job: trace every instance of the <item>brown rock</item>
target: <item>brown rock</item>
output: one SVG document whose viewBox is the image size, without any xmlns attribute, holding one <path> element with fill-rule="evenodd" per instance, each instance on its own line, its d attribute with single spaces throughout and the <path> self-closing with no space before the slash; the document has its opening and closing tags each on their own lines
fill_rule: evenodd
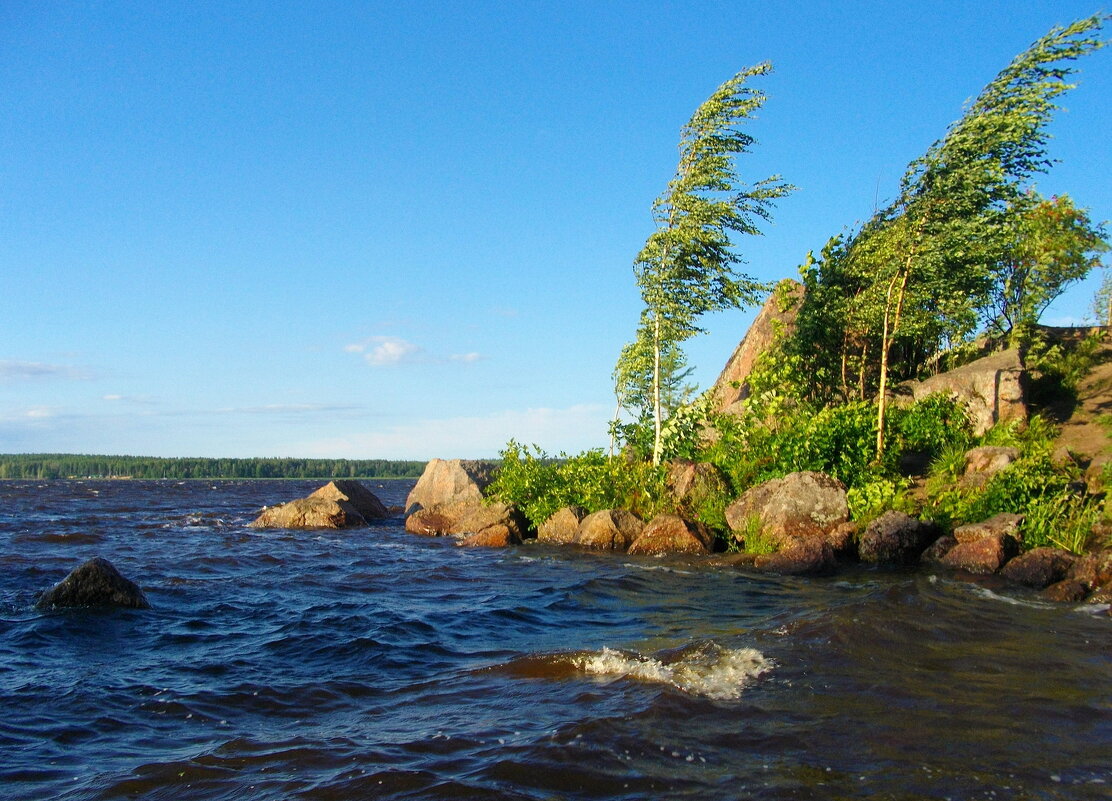
<svg viewBox="0 0 1112 801">
<path fill-rule="evenodd" d="M 779 337 L 789 334 L 794 328 L 799 305 L 804 293 L 803 285 L 785 278 L 769 297 L 725 366 L 712 389 L 715 408 L 719 411 L 735 411 L 740 403 L 748 397 L 749 391 L 747 380 L 759 358 L 766 353 Z"/>
<path fill-rule="evenodd" d="M 1041 589 L 1065 579 L 1070 568 L 1078 558 L 1064 549 L 1048 547 L 1037 547 L 1012 559 L 1000 571 L 1001 575 L 1011 581 L 1036 589 Z"/>
<path fill-rule="evenodd" d="M 1026 372 L 1018 350 L 1012 349 L 992 354 L 950 371 L 939 374 L 920 382 L 905 382 L 897 390 L 909 400 L 918 400 L 937 392 L 945 392 L 955 397 L 964 404 L 970 416 L 976 434 L 982 434 L 998 422 L 1027 419 L 1026 392 Z"/>
<path fill-rule="evenodd" d="M 849 515 L 845 486 L 838 480 L 822 473 L 807 471 L 789 474 L 780 479 L 770 480 L 749 489 L 725 510 L 726 519 L 737 541 L 746 529 L 749 520 L 754 517 L 761 521 L 761 528 L 765 535 L 776 541 L 803 536 L 824 535 L 839 525 L 848 521 Z"/>
<path fill-rule="evenodd" d="M 1089 592 L 1089 588 L 1081 581 L 1067 578 L 1049 586 L 1040 593 L 1041 597 L 1047 600 L 1059 602 L 1074 603 L 1085 599 Z"/>
<path fill-rule="evenodd" d="M 305 498 L 266 508 L 249 527 L 258 528 L 312 529 L 317 528 L 342 528 L 368 525 L 368 520 L 389 517 L 389 512 L 377 497 L 358 481 L 350 480 L 331 481 Z"/>
<path fill-rule="evenodd" d="M 1081 582 L 1090 589 L 1105 585 L 1112 581 L 1112 549 L 1105 549 L 1087 554 L 1078 559 L 1071 567 L 1068 572 L 1067 577 Z"/>
<path fill-rule="evenodd" d="M 482 504 L 483 491 L 494 478 L 496 467 L 494 463 L 463 460 L 446 460 L 434 459 L 427 463 L 422 475 L 407 497 L 406 504 L 407 516 L 419 508 L 434 509 L 439 507 Z"/>
<path fill-rule="evenodd" d="M 753 565 L 759 570 L 778 573 L 784 575 L 829 575 L 836 571 L 836 560 L 834 551 L 829 542 L 821 537 L 810 537 L 793 538 L 777 551 L 771 554 L 757 556 Z"/>
<path fill-rule="evenodd" d="M 1112 581 L 1109 584 L 1096 588 L 1086 600 L 1090 603 L 1099 604 L 1112 604 Z M 1112 608 L 1108 611 L 1112 614 Z"/>
<path fill-rule="evenodd" d="M 643 521 L 628 510 L 620 509 L 600 510 L 588 516 L 581 521 L 575 542 L 579 546 L 593 549 L 627 551 L 632 544 L 641 534 L 644 527 Z"/>
<path fill-rule="evenodd" d="M 858 523 L 851 521 L 847 521 L 834 527 L 825 537 L 826 541 L 831 547 L 835 557 L 843 559 L 854 559 L 857 555 L 857 543 Z"/>
<path fill-rule="evenodd" d="M 353 506 L 345 501 L 338 501 L 317 497 L 308 497 L 264 509 L 257 519 L 250 524 L 250 528 L 315 529 L 322 528 L 335 529 L 367 525 L 366 521 Z"/>
<path fill-rule="evenodd" d="M 1017 448 L 996 446 L 982 446 L 968 450 L 965 455 L 965 466 L 962 480 L 964 484 L 975 486 L 982 486 L 994 475 L 1005 469 L 1019 458 L 1019 452 Z"/>
<path fill-rule="evenodd" d="M 73 570 L 58 584 L 41 594 L 35 605 L 36 609 L 45 610 L 60 608 L 104 606 L 143 609 L 149 608 L 150 604 L 137 584 L 121 575 L 112 563 L 101 557 L 94 557 Z"/>
<path fill-rule="evenodd" d="M 473 508 L 459 520 L 453 533 L 472 534 L 480 533 L 489 528 L 503 527 L 509 532 L 512 539 L 517 542 L 521 542 L 529 533 L 528 524 L 523 515 L 515 508 L 502 503 L 494 503 Z"/>
<path fill-rule="evenodd" d="M 390 513 L 378 497 L 359 481 L 353 480 L 334 480 L 310 494 L 309 498 L 322 498 L 338 502 L 347 502 L 367 521 L 389 517 Z"/>
<path fill-rule="evenodd" d="M 985 575 L 995 573 L 1010 558 L 1018 552 L 1018 542 L 1008 534 L 996 533 L 965 541 L 959 540 L 957 545 L 947 551 L 940 561 L 943 565 L 971 573 Z"/>
<path fill-rule="evenodd" d="M 580 523 L 587 515 L 586 509 L 576 506 L 570 506 L 560 509 L 539 526 L 537 538 L 539 542 L 562 545 L 574 543 L 577 537 Z"/>
<path fill-rule="evenodd" d="M 729 489 L 725 478 L 715 465 L 687 460 L 676 460 L 669 464 L 665 483 L 677 509 L 686 514 L 694 514 L 707 502 L 726 496 Z"/>
<path fill-rule="evenodd" d="M 641 533 L 629 547 L 629 554 L 656 555 L 670 553 L 689 553 L 708 554 L 713 550 L 713 536 L 707 527 L 700 522 L 692 522 L 674 515 L 659 515 L 646 525 Z"/>
<path fill-rule="evenodd" d="M 983 538 L 1001 536 L 1010 538 L 1018 544 L 1021 539 L 1019 527 L 1023 520 L 1023 516 L 1014 514 L 1002 513 L 980 522 L 967 524 L 960 526 L 953 531 L 953 535 L 959 543 L 971 543 Z"/>
<path fill-rule="evenodd" d="M 958 544 L 957 539 L 951 535 L 945 535 L 940 537 L 925 550 L 920 557 L 920 561 L 924 563 L 933 564 L 941 563 L 945 555 Z"/>
<path fill-rule="evenodd" d="M 901 512 L 889 511 L 869 523 L 859 539 L 858 548 L 860 560 L 872 563 L 906 565 L 915 563 L 924 550 L 940 536 L 940 531 L 936 524 L 919 520 Z"/>
<path fill-rule="evenodd" d="M 426 536 L 440 536 L 454 533 L 456 521 L 452 518 L 434 510 L 420 509 L 407 517 L 405 521 L 405 528 L 408 533 Z"/>
<path fill-rule="evenodd" d="M 477 532 L 464 536 L 456 544 L 465 547 L 505 547 L 519 544 L 523 541 L 516 531 L 503 524 L 496 524 L 488 526 Z"/>
</svg>

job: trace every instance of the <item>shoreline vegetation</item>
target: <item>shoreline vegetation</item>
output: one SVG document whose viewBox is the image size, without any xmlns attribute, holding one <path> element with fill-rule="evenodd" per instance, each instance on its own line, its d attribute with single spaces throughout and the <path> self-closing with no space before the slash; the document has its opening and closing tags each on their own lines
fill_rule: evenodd
<svg viewBox="0 0 1112 801">
<path fill-rule="evenodd" d="M 776 175 L 750 185 L 738 177 L 733 161 L 756 143 L 738 128 L 767 98 L 744 84 L 771 71 L 768 63 L 743 71 L 717 89 L 682 129 L 678 172 L 652 206 L 656 229 L 634 261 L 634 273 L 644 304 L 634 340 L 621 351 L 614 373 L 616 404 L 609 451 L 552 455 L 511 439 L 492 481 L 479 482 L 491 516 L 453 510 L 450 500 L 409 510 L 406 528 L 416 534 L 464 534 L 463 545 L 516 545 L 525 539 L 639 553 L 733 551 L 732 563 L 783 573 L 828 575 L 843 560 L 908 565 L 924 561 L 975 574 L 1001 574 L 1058 600 L 1112 600 L 1112 342 L 1112 272 L 1100 260 L 1109 249 L 1107 228 L 1066 195 L 1042 197 L 1031 179 L 1051 166 L 1046 129 L 1075 70 L 1071 63 L 1107 44 L 1098 36 L 1109 17 L 1099 14 L 1049 32 L 1012 60 L 927 151 L 909 164 L 893 200 L 868 220 L 833 236 L 819 255 L 807 254 L 797 282 L 786 279 L 773 288 L 733 269 L 743 263 L 730 236 L 759 234 L 758 222 L 770 220 L 772 204 L 795 189 Z M 772 294 L 715 386 L 696 396 L 682 348 L 704 313 L 752 304 L 764 291 Z M 1096 269 L 1106 273 L 1092 310 L 1103 326 L 1059 330 L 1040 325 L 1041 314 L 1064 290 Z"/>
<path fill-rule="evenodd" d="M 73 454 L 0 454 L 0 480 L 11 479 L 34 480 L 65 479 L 333 479 L 339 478 L 374 479 L 419 478 L 427 462 L 414 460 L 354 459 L 246 458 L 147 457 Z"/>
</svg>

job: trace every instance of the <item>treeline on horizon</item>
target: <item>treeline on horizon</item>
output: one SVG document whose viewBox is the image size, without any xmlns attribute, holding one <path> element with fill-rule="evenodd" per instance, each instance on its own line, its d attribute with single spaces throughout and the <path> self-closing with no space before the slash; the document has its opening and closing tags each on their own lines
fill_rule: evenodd
<svg viewBox="0 0 1112 801">
<path fill-rule="evenodd" d="M 156 479 L 265 478 L 418 478 L 426 465 L 424 461 L 369 459 L 227 458 L 183 458 L 66 454 L 0 454 L 0 479 L 119 478 Z"/>
</svg>

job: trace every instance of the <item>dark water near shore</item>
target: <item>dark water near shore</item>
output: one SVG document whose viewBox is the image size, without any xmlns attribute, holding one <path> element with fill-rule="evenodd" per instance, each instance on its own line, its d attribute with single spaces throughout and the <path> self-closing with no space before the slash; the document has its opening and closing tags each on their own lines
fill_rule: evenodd
<svg viewBox="0 0 1112 801">
<path fill-rule="evenodd" d="M 963 583 L 948 576 L 863 569 L 822 581 L 769 577 L 689 561 L 586 554 L 532 545 L 510 550 L 459 549 L 449 540 L 405 535 L 399 520 L 349 532 L 254 532 L 245 527 L 260 507 L 303 495 L 322 482 L 91 482 L 0 482 L 0 798 L 23 799 L 1108 799 L 1112 791 L 1112 623 L 1100 608 L 1045 605 L 1022 591 Z M 102 555 L 144 587 L 153 610 L 34 612 L 35 596 L 93 555 Z M 387 504 L 401 504 L 413 482 L 367 482 Z"/>
</svg>

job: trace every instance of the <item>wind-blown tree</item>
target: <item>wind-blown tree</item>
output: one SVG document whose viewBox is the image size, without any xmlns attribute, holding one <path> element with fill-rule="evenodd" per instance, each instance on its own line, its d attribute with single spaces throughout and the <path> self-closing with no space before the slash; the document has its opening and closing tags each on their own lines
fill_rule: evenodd
<svg viewBox="0 0 1112 801">
<path fill-rule="evenodd" d="M 678 168 L 665 193 L 653 203 L 653 216 L 657 226 L 636 258 L 634 269 L 644 304 L 637 341 L 623 350 L 615 374 L 627 377 L 651 368 L 651 379 L 640 383 L 649 387 L 653 429 L 653 463 L 660 464 L 663 447 L 662 434 L 666 388 L 675 377 L 668 375 L 669 363 L 682 367 L 680 344 L 703 330 L 698 322 L 705 313 L 752 304 L 767 287 L 734 269 L 743 260 L 732 248 L 731 233 L 759 234 L 758 220 L 770 220 L 773 203 L 795 189 L 775 175 L 747 186 L 739 179 L 734 166 L 735 155 L 747 152 L 756 141 L 739 127 L 763 105 L 766 95 L 745 85 L 748 79 L 770 73 L 771 65 L 765 62 L 743 70 L 719 87 L 697 110 L 682 130 Z M 648 365 L 641 366 L 647 353 Z"/>
<path fill-rule="evenodd" d="M 846 291 L 854 299 L 843 307 L 843 343 L 847 351 L 852 350 L 861 369 L 861 389 L 866 385 L 866 372 L 873 373 L 878 397 L 876 456 L 882 457 L 889 381 L 893 373 L 906 378 L 947 347 L 968 337 L 976 328 L 979 310 L 989 304 L 994 277 L 992 266 L 1004 263 L 1014 245 L 1015 211 L 1022 206 L 1029 177 L 1049 167 L 1046 126 L 1058 107 L 1054 100 L 1073 87 L 1066 79 L 1075 71 L 1066 64 L 1104 45 L 1096 36 L 1106 18 L 1098 15 L 1052 30 L 1012 61 L 982 92 L 940 140 L 908 167 L 895 200 L 866 223 L 836 256 L 818 268 L 831 267 L 833 276 L 810 275 L 808 283 Z M 843 351 L 843 387 L 847 384 L 844 366 L 854 360 Z"/>
</svg>

